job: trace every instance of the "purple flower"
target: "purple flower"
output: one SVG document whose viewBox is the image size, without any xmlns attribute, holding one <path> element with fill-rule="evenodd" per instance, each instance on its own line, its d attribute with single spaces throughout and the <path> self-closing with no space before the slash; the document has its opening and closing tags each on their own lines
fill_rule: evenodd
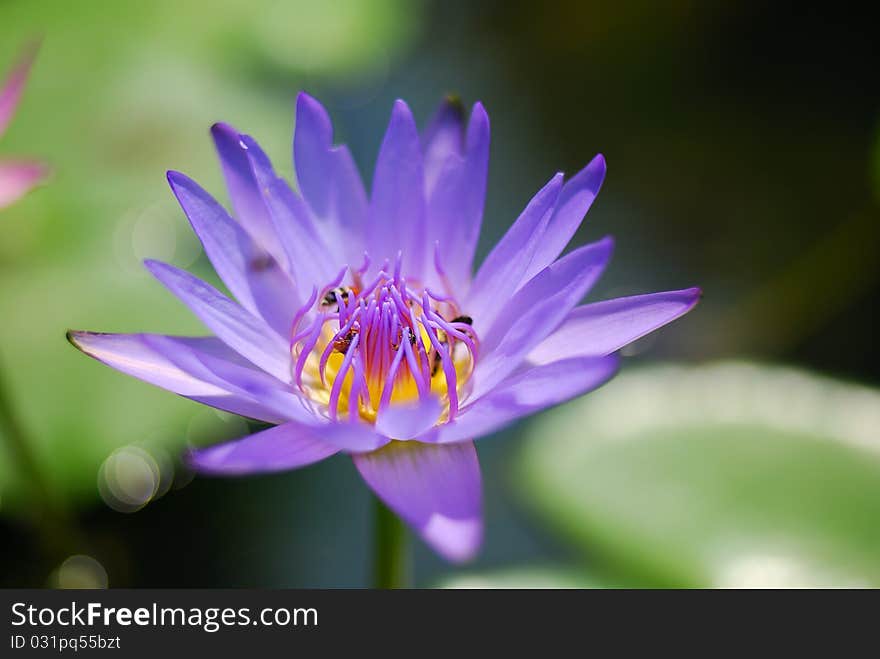
<svg viewBox="0 0 880 659">
<path fill-rule="evenodd" d="M 474 556 L 483 534 L 480 469 L 473 441 L 528 415 L 599 387 L 617 371 L 617 349 L 687 312 L 699 300 L 697 288 L 577 305 L 603 272 L 613 249 L 609 238 L 562 253 L 595 198 L 606 172 L 600 155 L 567 182 L 557 173 L 535 196 L 472 277 L 472 265 L 483 211 L 489 153 L 489 119 L 481 103 L 473 106 L 468 122 L 457 102 L 446 102 L 421 137 L 406 103 L 396 101 L 379 155 L 369 198 L 347 147 L 334 145 L 330 116 L 313 97 L 299 94 L 293 146 L 298 192 L 277 175 L 255 140 L 222 123 L 211 129 L 232 201 L 233 216 L 187 176 L 171 171 L 167 178 L 214 268 L 237 302 L 206 283 L 170 265 L 149 260 L 145 266 L 215 334 L 209 338 L 71 332 L 68 337 L 80 350 L 119 370 L 204 404 L 277 425 L 245 438 L 189 453 L 191 464 L 199 471 L 217 474 L 243 474 L 299 468 L 340 452 L 349 454 L 369 487 L 437 552 L 455 562 Z"/>
<path fill-rule="evenodd" d="M 46 177 L 48 170 L 44 164 L 28 160 L 0 160 L 0 209 L 12 204 Z M 36 46 L 28 49 L 14 68 L 0 90 L 0 138 L 4 134 L 13 117 L 21 96 L 31 66 L 36 53 Z"/>
</svg>

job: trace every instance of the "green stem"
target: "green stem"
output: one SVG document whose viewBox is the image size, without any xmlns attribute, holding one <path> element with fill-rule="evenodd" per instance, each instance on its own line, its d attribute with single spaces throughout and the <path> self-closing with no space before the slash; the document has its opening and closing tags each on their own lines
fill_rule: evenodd
<svg viewBox="0 0 880 659">
<path fill-rule="evenodd" d="M 31 450 L 30 444 L 14 412 L 10 394 L 6 388 L 3 376 L 2 368 L 0 368 L 0 428 L 7 439 L 9 447 L 36 496 L 38 503 L 47 508 L 51 508 L 51 493 L 36 459 Z"/>
<path fill-rule="evenodd" d="M 0 436 L 5 437 L 14 460 L 19 466 L 20 474 L 31 487 L 33 506 L 43 543 L 52 559 L 57 556 L 68 553 L 74 548 L 84 544 L 83 539 L 69 518 L 67 512 L 59 503 L 32 449 L 32 445 L 15 413 L 13 402 L 3 376 L 3 370 L 0 366 Z"/>
<path fill-rule="evenodd" d="M 396 589 L 409 587 L 409 564 L 407 552 L 406 530 L 402 521 L 377 498 L 374 498 L 374 545 L 373 568 L 373 587 L 384 589 Z"/>
</svg>

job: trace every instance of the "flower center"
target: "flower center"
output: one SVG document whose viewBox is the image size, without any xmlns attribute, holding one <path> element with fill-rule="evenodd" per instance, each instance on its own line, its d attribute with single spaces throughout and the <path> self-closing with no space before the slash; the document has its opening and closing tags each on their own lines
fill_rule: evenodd
<svg viewBox="0 0 880 659">
<path fill-rule="evenodd" d="M 455 418 L 463 389 L 473 371 L 479 343 L 470 318 L 463 314 L 453 297 L 438 294 L 417 282 L 401 277 L 399 261 L 393 273 L 387 273 L 387 264 L 371 282 L 363 282 L 364 269 L 350 272 L 351 285 L 342 285 L 347 269 L 321 291 L 315 291 L 295 319 L 291 347 L 294 381 L 312 400 L 326 407 L 329 417 L 335 420 L 344 415 L 373 423 L 381 411 L 391 404 L 409 402 L 432 395 L 438 397 L 445 406 L 444 421 Z"/>
</svg>

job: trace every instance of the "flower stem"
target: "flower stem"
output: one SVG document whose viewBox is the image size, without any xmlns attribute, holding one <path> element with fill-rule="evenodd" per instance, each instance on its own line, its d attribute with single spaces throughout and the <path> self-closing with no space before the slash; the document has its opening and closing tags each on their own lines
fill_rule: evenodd
<svg viewBox="0 0 880 659">
<path fill-rule="evenodd" d="M 374 497 L 374 545 L 373 568 L 373 588 L 390 589 L 406 588 L 409 584 L 409 566 L 405 526 L 401 520 L 378 499 Z"/>
<path fill-rule="evenodd" d="M 0 367 L 0 438 L 5 438 L 11 454 L 16 462 L 22 478 L 26 480 L 31 490 L 33 512 L 40 531 L 41 538 L 49 558 L 53 560 L 59 556 L 68 554 L 75 548 L 85 546 L 85 540 L 73 523 L 66 510 L 57 499 L 33 450 L 33 446 L 15 412 L 11 394 L 6 385 L 2 367 Z"/>
<path fill-rule="evenodd" d="M 51 496 L 51 492 L 36 459 L 31 450 L 31 446 L 14 412 L 11 397 L 5 386 L 2 369 L 0 369 L 0 428 L 7 439 L 9 448 L 20 466 L 23 476 L 29 483 L 39 503 L 48 507 Z"/>
</svg>

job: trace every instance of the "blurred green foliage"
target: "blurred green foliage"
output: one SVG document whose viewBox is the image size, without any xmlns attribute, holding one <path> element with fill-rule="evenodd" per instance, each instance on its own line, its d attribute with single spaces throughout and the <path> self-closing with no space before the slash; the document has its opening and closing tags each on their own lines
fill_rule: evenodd
<svg viewBox="0 0 880 659">
<path fill-rule="evenodd" d="M 791 369 L 730 362 L 696 367 L 659 367 L 630 371 L 602 390 L 545 415 L 528 426 L 528 440 L 516 463 L 527 504 L 578 549 L 584 562 L 630 586 L 879 586 L 880 578 L 880 392 Z"/>
<path fill-rule="evenodd" d="M 343 85 L 380 74 L 412 36 L 420 4 L 391 0 L 331 3 L 293 2 L 219 2 L 208 5 L 160 0 L 153 2 L 76 3 L 49 1 L 0 3 L 0 69 L 5 69 L 28 38 L 42 36 L 43 42 L 19 111 L 2 144 L 4 153 L 27 153 L 49 162 L 54 172 L 49 184 L 0 215 L 0 369 L 29 445 L 56 496 L 70 506 L 95 501 L 98 466 L 116 447 L 133 444 L 173 454 L 187 441 L 214 440 L 245 432 L 241 423 L 122 376 L 78 354 L 64 339 L 66 328 L 203 334 L 201 326 L 139 266 L 148 255 L 210 275 L 197 243 L 163 179 L 166 168 L 185 170 L 226 200 L 207 129 L 218 119 L 232 122 L 261 140 L 281 171 L 289 176 L 293 99 L 298 87 L 315 80 Z M 0 448 L 0 512 L 14 512 L 31 499 L 28 478 L 6 449 Z"/>
</svg>

